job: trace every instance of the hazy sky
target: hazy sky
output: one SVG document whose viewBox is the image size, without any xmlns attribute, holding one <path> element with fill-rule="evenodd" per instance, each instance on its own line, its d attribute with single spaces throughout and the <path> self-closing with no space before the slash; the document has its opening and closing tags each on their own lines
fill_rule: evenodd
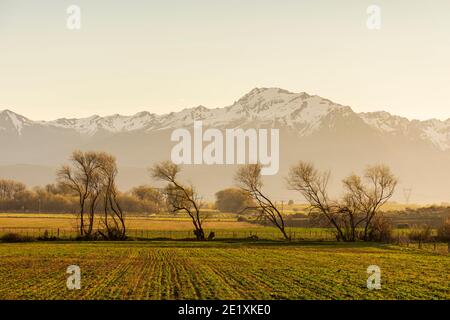
<svg viewBox="0 0 450 320">
<path fill-rule="evenodd" d="M 164 113 L 202 104 L 208 107 L 220 107 L 228 105 L 255 87 L 280 87 L 297 92 L 304 91 L 322 96 L 352 107 L 356 111 L 372 111 L 381 109 L 411 118 L 450 118 L 450 0 L 417 1 L 397 0 L 376 1 L 354 0 L 163 0 L 157 1 L 65 0 L 0 0 L 0 109 L 10 109 L 35 120 L 112 114 L 132 114 L 143 110 Z M 380 5 L 382 12 L 381 31 L 371 31 L 366 28 L 367 8 L 371 4 Z M 78 31 L 71 31 L 66 28 L 67 7 L 72 4 L 80 5 L 82 28 Z"/>
</svg>

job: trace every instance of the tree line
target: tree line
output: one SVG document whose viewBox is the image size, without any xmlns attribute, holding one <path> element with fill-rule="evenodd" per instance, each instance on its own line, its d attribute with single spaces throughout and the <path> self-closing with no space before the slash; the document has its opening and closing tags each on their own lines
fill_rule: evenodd
<svg viewBox="0 0 450 320">
<path fill-rule="evenodd" d="M 126 193 L 122 193 L 118 190 L 116 181 L 118 170 L 115 156 L 102 152 L 88 152 L 74 151 L 71 156 L 68 163 L 58 170 L 56 183 L 30 190 L 22 183 L 8 180 L 0 180 L 0 210 L 11 211 L 73 212 L 77 214 L 79 236 L 85 238 L 124 239 L 126 235 L 125 213 L 130 212 L 158 212 L 185 213 L 190 217 L 197 240 L 205 240 L 206 236 L 203 225 L 208 216 L 206 206 L 194 185 L 182 182 L 179 178 L 181 167 L 169 161 L 157 163 L 149 169 L 152 178 L 166 183 L 164 188 L 158 189 L 147 186 L 139 186 Z M 309 204 L 309 215 L 323 226 L 334 228 L 337 241 L 379 241 L 388 236 L 389 232 L 388 222 L 384 218 L 380 209 L 393 195 L 398 180 L 386 165 L 369 166 L 362 176 L 353 174 L 342 180 L 344 194 L 335 200 L 328 195 L 329 172 L 319 172 L 312 163 L 300 162 L 290 168 L 288 175 L 285 179 L 287 189 L 297 191 Z M 257 218 L 268 222 L 277 228 L 286 240 L 290 240 L 286 227 L 286 218 L 271 197 L 264 190 L 260 164 L 247 164 L 239 167 L 234 178 L 236 187 L 220 191 L 216 194 L 216 205 L 219 209 L 243 213 L 250 212 Z"/>
<path fill-rule="evenodd" d="M 0 211 L 4 212 L 63 213 L 76 213 L 78 210 L 78 200 L 70 190 L 65 190 L 58 184 L 49 184 L 45 186 L 38 186 L 30 189 L 23 183 L 11 180 L 4 179 L 0 179 Z M 119 192 L 118 198 L 125 212 L 140 213 L 159 213 L 166 210 L 163 196 L 159 190 L 148 185 L 144 185 L 133 188 L 126 192 Z"/>
<path fill-rule="evenodd" d="M 363 177 L 353 174 L 342 180 L 344 191 L 343 197 L 333 200 L 328 193 L 328 187 L 330 172 L 320 172 L 310 163 L 300 162 L 291 167 L 288 175 L 285 180 L 288 189 L 297 191 L 309 204 L 309 214 L 324 226 L 334 228 L 337 241 L 381 241 L 390 236 L 389 222 L 383 217 L 380 208 L 393 196 L 397 183 L 397 179 L 386 165 L 369 166 L 365 171 Z M 240 192 L 220 192 L 216 195 L 219 201 L 232 197 L 241 197 L 240 203 L 248 203 L 244 210 L 251 210 L 260 219 L 268 221 L 279 230 L 286 240 L 290 240 L 286 227 L 285 216 L 280 210 L 269 194 L 264 192 L 260 164 L 248 164 L 240 167 L 237 171 L 234 178 L 236 185 L 240 188 Z M 201 198 L 192 184 L 183 184 L 178 178 L 181 167 L 168 161 L 156 164 L 151 168 L 152 176 L 157 179 L 168 183 L 163 192 L 169 204 L 172 212 L 186 212 L 192 220 L 197 240 L 205 240 L 205 235 L 202 222 L 208 217 L 202 212 Z"/>
</svg>

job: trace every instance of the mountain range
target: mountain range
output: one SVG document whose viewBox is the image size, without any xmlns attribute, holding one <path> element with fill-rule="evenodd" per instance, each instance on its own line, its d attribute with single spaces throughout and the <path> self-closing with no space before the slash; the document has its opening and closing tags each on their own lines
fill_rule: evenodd
<svg viewBox="0 0 450 320">
<path fill-rule="evenodd" d="M 194 120 L 203 120 L 203 127 L 225 128 L 276 128 L 280 130 L 280 171 L 278 175 L 265 178 L 267 191 L 280 201 L 290 199 L 300 200 L 298 196 L 286 190 L 283 178 L 291 165 L 300 160 L 312 161 L 321 169 L 332 170 L 331 193 L 336 194 L 340 192 L 340 179 L 351 172 L 360 173 L 368 164 L 385 163 L 391 167 L 400 180 L 395 199 L 404 202 L 404 191 L 412 189 L 410 202 L 441 202 L 450 200 L 450 119 L 444 121 L 433 119 L 424 121 L 412 120 L 385 112 L 355 113 L 351 107 L 338 104 L 319 96 L 292 92 L 277 88 L 256 88 L 229 106 L 211 109 L 201 106 L 161 115 L 143 111 L 131 116 L 115 115 L 103 117 L 95 115 L 88 118 L 74 119 L 59 119 L 52 121 L 34 121 L 8 110 L 0 111 L 0 178 L 13 178 L 32 185 L 54 182 L 57 167 L 66 162 L 73 149 L 106 151 L 116 155 L 120 168 L 119 183 L 123 190 L 138 184 L 152 184 L 146 168 L 156 161 L 169 159 L 171 149 L 175 143 L 170 140 L 171 131 L 178 128 L 192 128 Z M 236 167 L 232 165 L 194 165 L 184 167 L 184 177 L 195 183 L 205 198 L 212 198 L 215 191 L 233 184 L 233 173 Z"/>
</svg>

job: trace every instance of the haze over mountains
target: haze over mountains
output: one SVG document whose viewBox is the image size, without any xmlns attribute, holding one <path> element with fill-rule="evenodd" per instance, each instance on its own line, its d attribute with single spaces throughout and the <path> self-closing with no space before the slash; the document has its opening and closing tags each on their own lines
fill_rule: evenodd
<svg viewBox="0 0 450 320">
<path fill-rule="evenodd" d="M 286 190 L 283 179 L 291 165 L 300 160 L 313 161 L 319 168 L 332 170 L 331 193 L 340 192 L 340 179 L 351 172 L 360 172 L 366 165 L 381 163 L 389 164 L 400 180 L 395 199 L 404 202 L 403 189 L 412 187 L 411 202 L 437 202 L 450 201 L 450 119 L 443 121 L 434 119 L 425 121 L 411 120 L 384 112 L 356 113 L 349 107 L 337 104 L 321 97 L 304 93 L 294 93 L 276 88 L 261 88 L 253 90 L 228 107 L 211 109 L 202 106 L 162 115 L 153 114 L 145 111 L 131 116 L 114 115 L 105 117 L 94 116 L 81 119 L 60 119 L 52 121 L 34 121 L 8 110 L 0 111 L 0 178 L 14 178 L 30 185 L 54 182 L 56 168 L 67 160 L 73 149 L 108 151 L 118 158 L 120 169 L 119 181 L 121 189 L 127 189 L 135 185 L 152 183 L 146 170 L 153 162 L 169 159 L 171 149 L 175 143 L 170 141 L 170 134 L 174 129 L 184 127 L 192 130 L 193 120 L 203 120 L 203 127 L 226 128 L 280 128 L 280 170 L 278 175 L 265 178 L 267 190 L 279 201 L 291 199 L 302 200 L 296 195 Z M 236 167 L 232 165 L 191 165 L 184 168 L 186 178 L 190 178 L 206 198 L 212 198 L 214 192 L 233 184 L 232 178 Z"/>
</svg>

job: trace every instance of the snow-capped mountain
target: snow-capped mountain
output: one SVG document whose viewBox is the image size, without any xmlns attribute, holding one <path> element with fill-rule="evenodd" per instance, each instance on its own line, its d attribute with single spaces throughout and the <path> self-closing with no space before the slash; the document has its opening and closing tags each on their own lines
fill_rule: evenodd
<svg viewBox="0 0 450 320">
<path fill-rule="evenodd" d="M 0 133 L 6 134 L 6 132 L 14 132 L 21 136 L 23 126 L 30 126 L 34 125 L 34 122 L 30 120 L 23 116 L 17 114 L 9 110 L 0 111 Z"/>
<path fill-rule="evenodd" d="M 110 116 L 102 117 L 95 115 L 87 118 L 75 119 L 68 119 L 64 118 L 49 122 L 41 121 L 40 124 L 48 126 L 52 126 L 65 129 L 72 129 L 81 134 L 91 135 L 91 136 L 102 130 L 113 133 L 131 131 L 144 129 L 152 126 L 157 116 L 148 112 L 141 112 L 131 116 L 124 116 L 117 114 Z"/>
<path fill-rule="evenodd" d="M 318 167 L 331 170 L 333 177 L 332 189 L 337 192 L 341 191 L 340 178 L 352 172 L 359 172 L 367 165 L 377 163 L 387 163 L 400 178 L 400 187 L 413 188 L 412 201 L 449 201 L 450 196 L 447 192 L 450 175 L 450 119 L 445 121 L 433 119 L 425 121 L 411 120 L 384 112 L 356 113 L 350 108 L 320 97 L 302 92 L 294 93 L 276 88 L 259 88 L 251 91 L 229 106 L 221 108 L 209 108 L 201 106 L 161 115 L 144 111 L 131 116 L 114 115 L 104 117 L 96 116 L 80 119 L 59 119 L 52 121 L 34 121 L 8 110 L 0 111 L 0 178 L 18 179 L 31 185 L 54 182 L 56 168 L 65 162 L 74 149 L 107 151 L 115 155 L 121 168 L 119 177 L 122 190 L 140 184 L 151 183 L 146 168 L 156 161 L 169 159 L 174 143 L 169 138 L 174 128 L 191 128 L 194 120 L 203 120 L 203 127 L 213 127 L 221 129 L 236 128 L 280 128 L 280 170 L 278 176 L 268 177 L 266 185 L 269 192 L 279 199 L 289 199 L 295 196 L 287 194 L 283 178 L 292 164 L 299 160 L 313 161 Z M 185 176 L 193 179 L 202 193 L 210 199 L 217 190 L 233 185 L 234 166 L 197 166 L 185 166 Z M 397 200 L 402 201 L 400 189 Z"/>
<path fill-rule="evenodd" d="M 18 127 L 17 133 L 21 135 L 21 127 L 26 126 L 39 125 L 74 130 L 81 134 L 92 135 L 102 131 L 113 133 L 141 130 L 148 131 L 182 127 L 191 125 L 194 120 L 203 120 L 205 126 L 213 126 L 222 127 L 232 125 L 232 127 L 243 126 L 257 122 L 261 124 L 276 123 L 298 129 L 301 133 L 308 134 L 318 127 L 324 117 L 333 112 L 338 112 L 350 114 L 352 110 L 348 107 L 341 106 L 317 96 L 311 96 L 305 93 L 292 93 L 285 90 L 275 88 L 263 89 L 252 90 L 232 105 L 224 108 L 209 109 L 202 106 L 162 115 L 153 114 L 148 112 L 141 112 L 131 116 L 114 115 L 103 117 L 95 115 L 87 118 L 75 119 L 59 119 L 52 121 L 31 121 L 10 111 L 5 111 L 18 119 L 14 120 Z"/>
<path fill-rule="evenodd" d="M 431 143 L 436 147 L 443 151 L 450 150 L 450 119 L 443 121 L 436 119 L 432 119 L 424 121 L 414 120 L 411 121 L 405 118 L 393 115 L 387 112 L 373 112 L 371 113 L 360 113 L 359 115 L 369 125 L 383 133 L 409 136 L 412 138 L 419 138 Z"/>
<path fill-rule="evenodd" d="M 235 127 L 255 125 L 259 126 L 265 125 L 290 128 L 302 135 L 309 135 L 320 129 L 334 114 L 343 117 L 357 117 L 371 127 L 384 134 L 409 136 L 414 139 L 421 139 L 432 144 L 443 151 L 450 149 L 450 119 L 443 121 L 434 119 L 425 121 L 411 120 L 384 112 L 354 113 L 350 107 L 340 105 L 318 96 L 305 93 L 293 93 L 279 88 L 255 88 L 229 107 L 211 109 L 201 106 L 167 114 L 159 115 L 144 111 L 131 116 L 115 115 L 103 117 L 95 115 L 87 118 L 75 119 L 59 119 L 52 121 L 32 121 L 11 111 L 7 110 L 0 112 L 0 132 L 13 131 L 20 136 L 25 127 L 42 126 L 72 130 L 82 135 L 94 136 L 99 133 L 117 133 L 143 130 L 149 132 L 153 130 L 159 130 L 191 126 L 194 120 L 203 120 L 204 126 L 227 127 Z"/>
</svg>

